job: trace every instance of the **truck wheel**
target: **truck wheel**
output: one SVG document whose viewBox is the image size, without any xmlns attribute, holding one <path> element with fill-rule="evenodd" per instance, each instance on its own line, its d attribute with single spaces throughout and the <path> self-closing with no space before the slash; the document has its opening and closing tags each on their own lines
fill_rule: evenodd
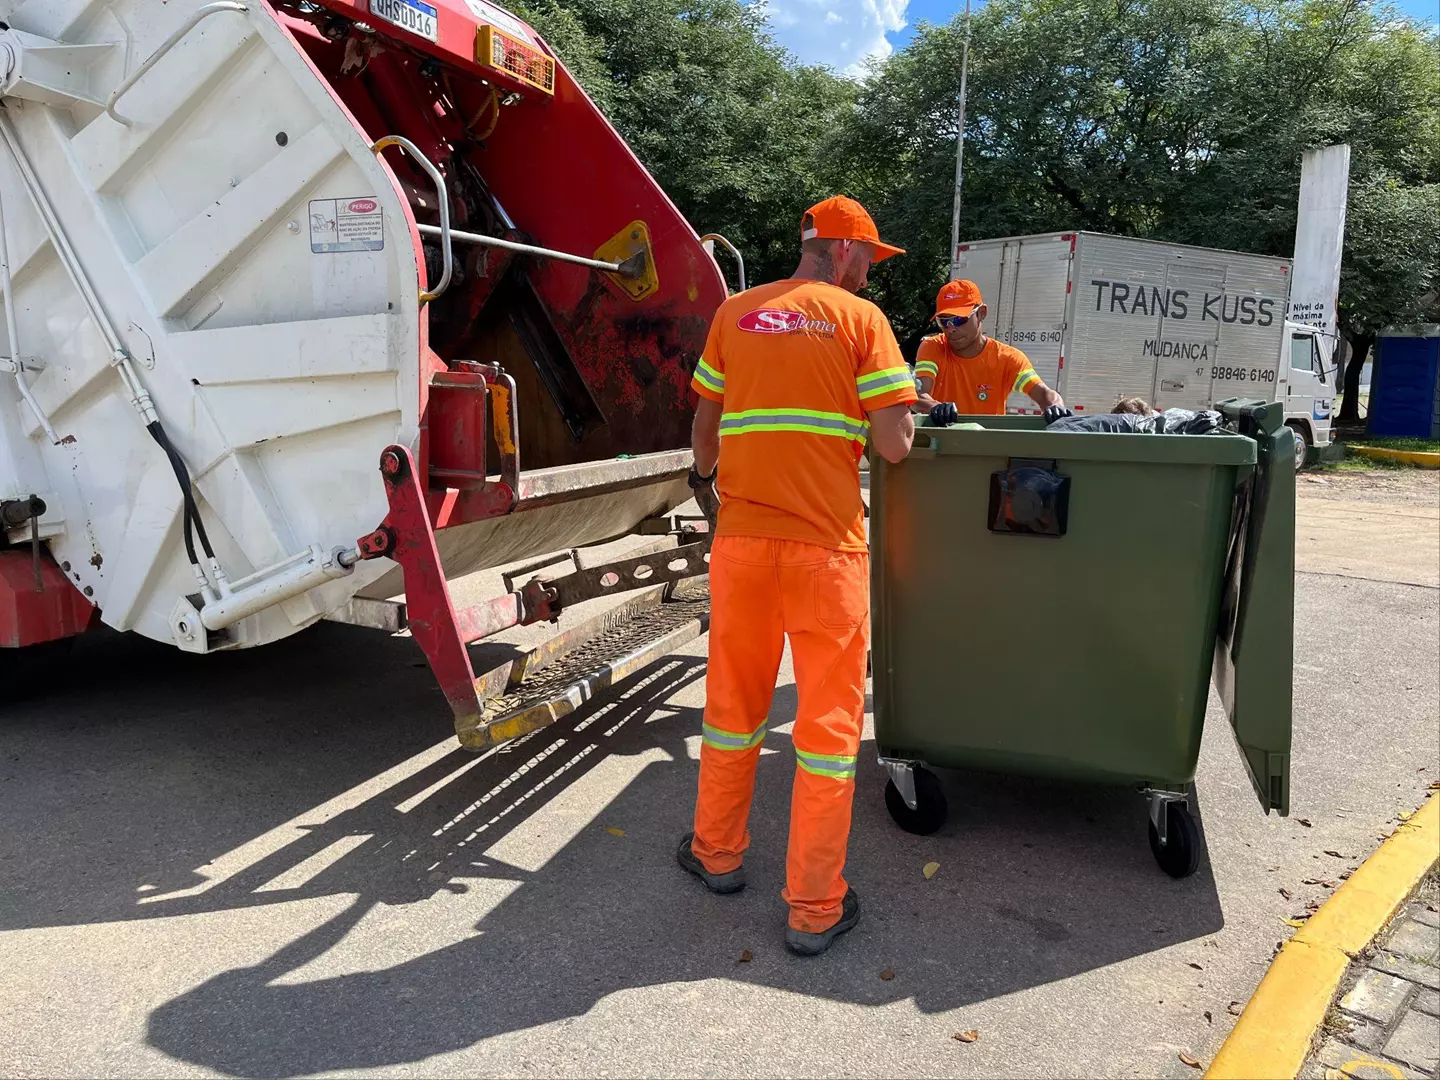
<svg viewBox="0 0 1440 1080">
<path fill-rule="evenodd" d="M 1311 447 L 1310 437 L 1305 427 L 1300 424 L 1291 423 L 1286 425 L 1292 433 L 1296 446 L 1295 469 L 1296 473 L 1300 472 L 1307 466 Z"/>
<path fill-rule="evenodd" d="M 1149 838 L 1151 850 L 1158 864 L 1165 873 L 1175 879 L 1182 879 L 1193 874 L 1198 868 L 1200 856 L 1200 841 L 1198 828 L 1187 807 L 1180 802 L 1171 802 L 1166 805 L 1167 842 L 1162 846 L 1153 821 L 1149 825 Z"/>
<path fill-rule="evenodd" d="M 887 810 L 896 824 L 905 831 L 917 835 L 929 835 L 943 826 L 948 816 L 948 804 L 938 779 L 928 770 L 916 766 L 914 773 L 916 807 L 912 811 L 892 781 L 887 781 L 885 800 Z"/>
</svg>

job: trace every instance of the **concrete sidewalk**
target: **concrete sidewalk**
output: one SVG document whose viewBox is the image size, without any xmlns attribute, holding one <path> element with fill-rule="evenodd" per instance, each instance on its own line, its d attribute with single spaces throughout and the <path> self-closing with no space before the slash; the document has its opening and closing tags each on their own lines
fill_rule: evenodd
<svg viewBox="0 0 1440 1080">
<path fill-rule="evenodd" d="M 1431 877 L 1365 959 L 1353 966 L 1343 994 L 1326 1023 L 1326 1037 L 1301 1075 L 1309 1080 L 1325 1080 L 1336 1073 L 1359 1080 L 1419 1080 L 1440 1077 L 1440 878 Z"/>
</svg>

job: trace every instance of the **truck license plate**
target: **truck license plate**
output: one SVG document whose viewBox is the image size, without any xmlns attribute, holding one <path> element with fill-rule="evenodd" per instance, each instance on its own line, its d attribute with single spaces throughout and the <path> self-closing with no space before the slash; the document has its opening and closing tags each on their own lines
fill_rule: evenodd
<svg viewBox="0 0 1440 1080">
<path fill-rule="evenodd" d="M 423 0 L 371 0 L 370 5 L 371 14 L 438 44 L 438 10 Z"/>
</svg>

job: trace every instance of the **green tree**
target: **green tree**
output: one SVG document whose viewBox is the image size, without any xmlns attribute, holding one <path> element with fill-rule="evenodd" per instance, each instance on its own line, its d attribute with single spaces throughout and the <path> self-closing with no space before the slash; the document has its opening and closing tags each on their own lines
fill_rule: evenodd
<svg viewBox="0 0 1440 1080">
<path fill-rule="evenodd" d="M 991 0 L 974 19 L 966 145 L 964 236 L 982 237 L 1071 228 L 1139 235 L 1154 234 L 1166 203 L 1190 178 L 1209 149 L 1207 124 L 1215 84 L 1233 64 L 1238 31 L 1220 0 Z M 833 160 L 856 163 L 856 182 L 900 243 L 919 256 L 896 264 L 879 282 L 888 309 L 913 333 L 929 314 L 928 299 L 949 269 L 949 229 L 963 28 L 959 19 L 946 26 L 921 26 L 913 43 L 874 71 Z"/>
<path fill-rule="evenodd" d="M 1081 228 L 1285 256 L 1292 253 L 1301 155 L 1306 148 L 1347 140 L 1352 146 L 1352 211 L 1341 300 L 1341 324 L 1350 336 L 1413 315 L 1435 279 L 1435 214 L 1424 215 L 1430 186 L 1440 181 L 1440 44 L 1415 25 L 1359 0 L 992 0 L 974 20 L 962 236 L 981 237 Z M 946 276 L 962 31 L 959 19 L 945 26 L 921 26 L 912 44 L 875 69 L 827 157 L 875 212 L 885 230 L 912 253 L 877 272 L 876 291 L 901 332 L 916 337 L 929 313 L 929 298 Z"/>
</svg>

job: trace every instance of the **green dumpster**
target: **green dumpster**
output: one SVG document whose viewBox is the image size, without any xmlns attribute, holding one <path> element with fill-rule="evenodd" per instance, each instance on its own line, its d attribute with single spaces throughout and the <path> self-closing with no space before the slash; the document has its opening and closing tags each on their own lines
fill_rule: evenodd
<svg viewBox="0 0 1440 1080">
<path fill-rule="evenodd" d="M 887 808 L 902 829 L 931 833 L 947 819 L 944 795 L 929 766 L 1134 786 L 1149 800 L 1151 849 L 1165 872 L 1184 878 L 1198 867 L 1201 841 L 1188 805 L 1212 676 L 1264 809 L 1288 814 L 1294 571 L 1294 445 L 1277 404 L 1232 399 L 1219 405 L 1235 433 L 1198 436 L 1051 432 L 1035 417 L 963 417 L 983 430 L 923 427 L 905 461 L 871 465 L 872 606 L 875 732 L 881 762 L 888 768 Z"/>
</svg>

